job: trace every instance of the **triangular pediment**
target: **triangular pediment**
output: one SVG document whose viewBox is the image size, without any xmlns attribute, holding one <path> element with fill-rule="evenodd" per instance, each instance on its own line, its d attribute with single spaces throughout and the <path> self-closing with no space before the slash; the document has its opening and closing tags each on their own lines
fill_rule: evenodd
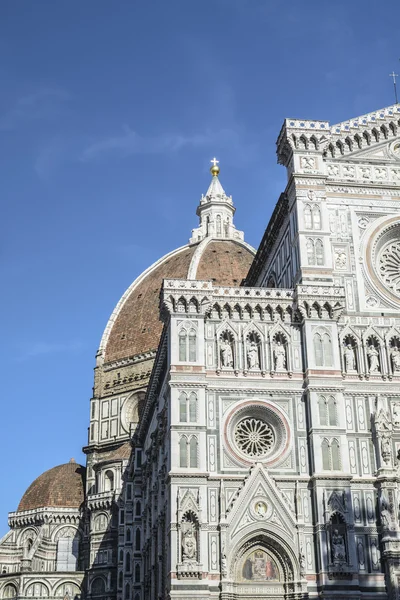
<svg viewBox="0 0 400 600">
<path fill-rule="evenodd" d="M 276 485 L 262 464 L 258 463 L 252 470 L 249 476 L 231 504 L 226 515 L 226 520 L 233 539 L 247 528 L 251 526 L 262 529 L 270 529 L 293 540 L 295 529 L 295 516 L 289 500 Z"/>
</svg>

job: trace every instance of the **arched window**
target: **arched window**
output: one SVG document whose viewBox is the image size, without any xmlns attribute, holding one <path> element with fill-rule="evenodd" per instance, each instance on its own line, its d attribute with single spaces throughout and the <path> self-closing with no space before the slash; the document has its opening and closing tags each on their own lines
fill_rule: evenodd
<svg viewBox="0 0 400 600">
<path fill-rule="evenodd" d="M 321 267 L 324 263 L 324 256 L 323 243 L 321 239 L 316 239 L 315 244 L 316 264 Z"/>
<path fill-rule="evenodd" d="M 340 447 L 338 440 L 334 439 L 331 443 L 331 466 L 332 470 L 339 471 L 341 468 Z"/>
<path fill-rule="evenodd" d="M 327 426 L 328 424 L 327 411 L 327 401 L 325 397 L 321 395 L 318 400 L 319 409 L 320 423 L 321 426 Z"/>
<path fill-rule="evenodd" d="M 135 515 L 137 516 L 141 516 L 141 503 L 142 502 L 138 501 L 136 503 Z"/>
<path fill-rule="evenodd" d="M 17 591 L 14 585 L 10 584 L 7 584 L 4 589 L 3 594 L 3 598 L 8 599 L 17 597 Z"/>
<path fill-rule="evenodd" d="M 185 468 L 189 467 L 192 468 L 198 468 L 198 439 L 194 436 L 192 436 L 189 441 L 186 436 L 182 436 L 179 441 L 180 457 L 180 467 Z"/>
<path fill-rule="evenodd" d="M 197 463 L 198 444 L 196 436 L 192 436 L 190 440 L 190 445 L 189 443 L 190 449 L 190 467 L 193 468 L 197 468 L 198 464 Z"/>
<path fill-rule="evenodd" d="M 179 399 L 179 406 L 180 422 L 184 423 L 188 421 L 194 423 L 197 421 L 197 397 L 195 392 L 192 392 L 188 397 L 185 392 L 181 392 Z"/>
<path fill-rule="evenodd" d="M 114 475 L 113 471 L 109 470 L 107 470 L 104 475 L 104 490 L 105 492 L 114 490 Z"/>
<path fill-rule="evenodd" d="M 324 354 L 322 337 L 320 333 L 316 333 L 315 335 L 314 333 L 314 340 L 315 360 L 316 366 L 324 366 Z"/>
<path fill-rule="evenodd" d="M 191 328 L 188 332 L 185 328 L 182 328 L 179 333 L 179 361 L 184 362 L 188 361 L 191 362 L 196 362 L 197 358 L 197 337 L 195 329 Z"/>
<path fill-rule="evenodd" d="M 195 362 L 197 359 L 196 354 L 196 332 L 192 329 L 190 330 L 189 331 L 189 362 Z"/>
<path fill-rule="evenodd" d="M 321 214 L 319 206 L 315 204 L 312 208 L 312 217 L 313 229 L 318 230 L 322 229 L 321 228 Z"/>
<path fill-rule="evenodd" d="M 105 595 L 105 583 L 103 579 L 99 577 L 98 577 L 93 580 L 91 587 L 91 590 L 92 596 L 100 596 L 100 597 Z"/>
<path fill-rule="evenodd" d="M 140 582 L 140 565 L 138 564 L 136 564 L 135 569 L 135 582 Z"/>
<path fill-rule="evenodd" d="M 130 585 L 128 582 L 125 586 L 125 600 L 130 600 Z"/>
<path fill-rule="evenodd" d="M 312 221 L 312 217 L 311 206 L 308 204 L 306 204 L 304 208 L 304 218 L 305 228 L 308 229 L 312 229 L 313 225 Z"/>
<path fill-rule="evenodd" d="M 189 421 L 193 423 L 197 422 L 197 398 L 196 393 L 192 392 L 189 397 Z"/>
<path fill-rule="evenodd" d="M 180 455 L 180 467 L 186 468 L 188 466 L 187 455 L 187 440 L 186 436 L 182 436 L 180 439 L 179 443 Z"/>
<path fill-rule="evenodd" d="M 123 583 L 123 575 L 122 571 L 120 571 L 118 577 L 118 588 L 121 589 L 122 589 Z"/>
<path fill-rule="evenodd" d="M 79 549 L 79 539 L 77 536 L 71 537 L 60 538 L 57 543 L 56 571 L 77 571 L 77 564 Z"/>
<path fill-rule="evenodd" d="M 334 396 L 329 396 L 327 404 L 328 412 L 327 410 L 328 416 L 328 424 L 331 426 L 337 426 L 337 411 L 336 400 Z"/>
<path fill-rule="evenodd" d="M 222 233 L 222 228 L 221 215 L 217 215 L 216 220 L 216 231 L 217 235 L 221 235 Z"/>
<path fill-rule="evenodd" d="M 122 563 L 123 563 L 123 557 L 124 559 L 123 551 L 124 550 L 120 549 L 119 554 L 119 562 Z"/>
<path fill-rule="evenodd" d="M 312 266 L 316 264 L 315 253 L 314 242 L 311 238 L 307 238 L 306 242 L 307 258 L 308 265 Z"/>
<path fill-rule="evenodd" d="M 323 338 L 323 345 L 324 361 L 324 365 L 327 366 L 332 366 L 333 355 L 332 354 L 332 344 L 330 335 L 328 333 L 324 333 Z"/>
<path fill-rule="evenodd" d="M 182 392 L 179 397 L 179 406 L 180 422 L 187 422 L 187 398 L 186 393 Z"/>
<path fill-rule="evenodd" d="M 136 530 L 135 539 L 135 549 L 136 551 L 140 551 L 141 549 L 141 533 L 140 529 L 138 529 Z"/>
<path fill-rule="evenodd" d="M 185 329 L 181 329 L 179 333 L 179 361 L 186 362 L 187 358 L 186 347 L 186 342 L 187 334 Z"/>
<path fill-rule="evenodd" d="M 125 556 L 125 572 L 128 573 L 130 572 L 131 568 L 131 557 L 130 552 L 127 552 Z"/>
<path fill-rule="evenodd" d="M 332 362 L 333 358 L 332 353 L 332 346 L 331 339 L 330 335 L 326 332 L 321 333 L 316 331 L 313 338 L 314 344 L 315 362 L 316 366 L 332 366 Z"/>
<path fill-rule="evenodd" d="M 131 542 L 131 530 L 129 527 L 126 532 L 126 541 L 127 543 Z"/>
<path fill-rule="evenodd" d="M 323 470 L 330 470 L 331 468 L 330 463 L 331 465 L 330 456 L 330 449 L 329 442 L 325 439 L 324 439 L 321 446 L 322 454 L 322 458 Z"/>
</svg>

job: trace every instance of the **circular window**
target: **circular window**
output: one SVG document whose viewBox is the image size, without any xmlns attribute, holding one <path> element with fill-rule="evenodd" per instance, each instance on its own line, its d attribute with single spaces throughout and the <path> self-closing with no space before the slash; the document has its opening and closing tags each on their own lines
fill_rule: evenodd
<svg viewBox="0 0 400 600">
<path fill-rule="evenodd" d="M 384 217 L 376 220 L 367 232 L 367 240 L 365 246 L 365 268 L 367 277 L 381 297 L 398 305 L 400 301 L 400 221 L 398 217 Z"/>
<path fill-rule="evenodd" d="M 400 296 L 400 239 L 399 241 L 389 242 L 381 251 L 378 258 L 379 268 L 379 274 L 385 285 L 387 285 L 396 295 Z"/>
<path fill-rule="evenodd" d="M 236 425 L 234 433 L 234 437 L 236 444 L 243 453 L 250 457 L 256 457 L 263 458 L 270 452 L 274 444 L 275 435 L 273 431 L 267 422 L 259 418 L 245 418 Z"/>
<path fill-rule="evenodd" d="M 285 414 L 278 406 L 266 401 L 244 401 L 234 407 L 227 416 L 224 429 L 226 446 L 232 457 L 241 463 L 248 464 L 260 462 L 270 465 L 283 461 L 290 449 L 290 428 Z"/>
</svg>

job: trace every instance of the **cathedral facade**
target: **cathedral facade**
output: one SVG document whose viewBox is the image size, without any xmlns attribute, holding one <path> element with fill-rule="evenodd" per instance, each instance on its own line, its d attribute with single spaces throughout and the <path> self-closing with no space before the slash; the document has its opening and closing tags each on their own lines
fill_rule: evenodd
<svg viewBox="0 0 400 600">
<path fill-rule="evenodd" d="M 85 468 L 73 462 L 51 469 L 37 478 L 24 495 L 17 510 L 9 515 L 10 532 L 0 541 L 0 598 L 143 600 L 303 600 L 317 598 L 359 600 L 400 600 L 400 208 L 400 105 L 396 105 L 332 126 L 326 121 L 285 120 L 277 141 L 278 162 L 287 168 L 287 186 L 279 198 L 257 252 L 244 241 L 244 233 L 235 229 L 233 201 L 222 188 L 217 161 L 213 160 L 211 184 L 197 207 L 199 222 L 188 244 L 166 255 L 137 278 L 118 303 L 107 325 L 97 354 Z"/>
</svg>

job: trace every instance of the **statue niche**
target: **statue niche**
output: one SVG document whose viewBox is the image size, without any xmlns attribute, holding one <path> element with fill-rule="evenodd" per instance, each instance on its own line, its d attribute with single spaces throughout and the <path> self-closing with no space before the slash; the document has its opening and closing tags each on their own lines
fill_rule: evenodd
<svg viewBox="0 0 400 600">
<path fill-rule="evenodd" d="M 257 335 L 255 333 L 251 333 L 247 336 L 246 343 L 246 362 L 248 370 L 256 370 L 260 369 L 260 363 L 261 365 L 260 356 L 260 342 Z"/>
<path fill-rule="evenodd" d="M 198 523 L 196 517 L 192 512 L 187 512 L 183 517 L 181 525 L 181 539 L 182 561 L 184 563 L 198 563 Z"/>
<path fill-rule="evenodd" d="M 368 370 L 370 374 L 381 373 L 380 360 L 379 344 L 375 337 L 370 337 L 367 341 L 367 345 L 366 350 L 368 365 Z"/>
<path fill-rule="evenodd" d="M 345 372 L 348 373 L 352 373 L 357 371 L 356 348 L 357 346 L 355 340 L 350 336 L 346 336 L 343 343 L 344 345 L 343 353 Z"/>
<path fill-rule="evenodd" d="M 330 552 L 331 550 L 330 562 L 336 565 L 345 565 L 348 561 L 346 524 L 342 515 L 336 512 L 331 517 L 329 524 Z"/>
<path fill-rule="evenodd" d="M 278 372 L 287 371 L 287 346 L 286 339 L 283 334 L 279 333 L 274 336 L 273 343 L 273 357 L 274 371 Z"/>
<path fill-rule="evenodd" d="M 234 341 L 232 335 L 228 332 L 224 332 L 220 338 L 219 351 L 220 349 L 220 361 L 223 368 L 234 368 Z"/>
</svg>

